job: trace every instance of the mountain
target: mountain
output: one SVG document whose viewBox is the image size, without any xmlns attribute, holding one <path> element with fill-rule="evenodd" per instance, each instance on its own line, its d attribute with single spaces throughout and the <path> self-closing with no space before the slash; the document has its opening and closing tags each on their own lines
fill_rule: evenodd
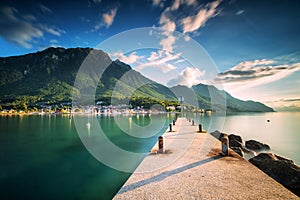
<svg viewBox="0 0 300 200">
<path fill-rule="evenodd" d="M 185 86 L 178 86 L 171 88 L 166 87 L 147 78 L 138 72 L 134 70 L 128 65 L 118 60 L 112 61 L 106 52 L 90 48 L 49 48 L 42 51 L 25 55 L 0 58 L 0 96 L 1 104 L 12 105 L 22 102 L 33 104 L 40 102 L 52 103 L 72 101 L 72 97 L 80 99 L 93 95 L 96 100 L 103 100 L 109 103 L 112 99 L 120 103 L 128 101 L 130 98 L 131 103 L 147 104 L 151 98 L 151 103 L 172 104 L 177 104 L 177 96 L 185 96 L 185 104 L 195 105 L 205 109 L 224 109 L 224 103 L 218 103 L 226 101 L 228 110 L 233 111 L 273 111 L 272 109 L 258 102 L 240 100 L 233 97 L 225 91 L 221 91 L 214 87 L 201 84 L 188 88 Z"/>
<path fill-rule="evenodd" d="M 177 86 L 170 88 L 175 94 L 179 93 L 184 94 L 186 104 L 187 103 L 201 108 L 208 109 L 214 109 L 219 110 L 226 109 L 227 112 L 271 112 L 275 111 L 273 109 L 259 102 L 251 101 L 245 101 L 232 97 L 227 91 L 217 89 L 215 86 L 200 84 L 193 86 L 189 88 L 185 86 Z"/>
<path fill-rule="evenodd" d="M 164 99 L 177 100 L 167 87 L 152 81 L 143 76 L 138 72 L 132 70 L 130 66 L 117 60 L 112 62 L 108 55 L 102 51 L 89 48 L 72 48 L 68 49 L 60 48 L 49 48 L 40 52 L 19 56 L 0 58 L 0 99 L 4 102 L 9 102 L 27 95 L 36 102 L 41 101 L 52 103 L 72 100 L 73 90 L 82 95 L 91 91 L 96 91 L 96 99 L 107 98 L 111 97 L 112 93 L 115 98 L 120 99 L 124 98 L 128 95 L 136 97 L 145 97 L 166 100 Z M 84 62 L 90 64 L 94 65 L 78 74 L 78 71 Z M 99 64 L 106 63 L 109 65 L 103 67 L 101 78 L 96 71 L 99 72 Z M 113 93 L 116 83 L 120 86 L 119 91 Z M 91 59 L 85 61 L 88 55 Z M 75 79 L 78 84 L 74 87 Z M 136 89 L 136 85 L 142 86 Z"/>
</svg>

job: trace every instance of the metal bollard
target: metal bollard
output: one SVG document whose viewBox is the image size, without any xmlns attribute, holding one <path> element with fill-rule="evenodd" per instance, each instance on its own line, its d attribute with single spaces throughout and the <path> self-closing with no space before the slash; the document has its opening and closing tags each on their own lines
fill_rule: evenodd
<svg viewBox="0 0 300 200">
<path fill-rule="evenodd" d="M 199 124 L 199 132 L 202 133 L 203 129 L 202 131 L 202 126 L 203 125 Z"/>
<path fill-rule="evenodd" d="M 172 124 L 170 122 L 169 127 L 169 132 L 172 132 Z"/>
<path fill-rule="evenodd" d="M 194 126 L 194 120 L 192 120 L 192 126 Z"/>
<path fill-rule="evenodd" d="M 190 123 L 191 121 L 190 117 L 189 119 L 188 119 Z"/>
<path fill-rule="evenodd" d="M 173 120 L 173 125 L 175 125 L 175 120 Z"/>
<path fill-rule="evenodd" d="M 159 136 L 158 139 L 158 153 L 163 153 L 164 151 L 164 140 L 162 136 Z"/>
<path fill-rule="evenodd" d="M 222 155 L 227 156 L 229 155 L 229 140 L 227 135 L 225 135 L 220 139 L 222 143 L 221 146 L 222 144 Z"/>
</svg>

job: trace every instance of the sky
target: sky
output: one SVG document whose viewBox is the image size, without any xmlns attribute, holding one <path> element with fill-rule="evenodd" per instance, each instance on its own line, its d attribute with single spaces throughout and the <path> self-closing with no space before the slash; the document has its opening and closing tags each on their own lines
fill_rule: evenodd
<svg viewBox="0 0 300 200">
<path fill-rule="evenodd" d="M 101 43 L 105 42 L 111 46 L 108 53 L 112 59 L 118 59 L 131 65 L 134 69 L 151 78 L 167 86 L 173 86 L 178 84 L 190 86 L 200 83 L 220 85 L 233 96 L 245 100 L 251 100 L 260 101 L 276 109 L 300 110 L 300 2 L 291 0 L 268 0 L 260 1 L 238 0 L 219 0 L 213 1 L 191 0 L 109 0 L 63 1 L 47 0 L 11 1 L 1 0 L 0 5 L 0 57 L 20 55 L 40 51 L 49 47 L 61 47 L 68 48 L 79 47 L 106 48 Z M 132 50 L 131 42 L 137 42 L 140 47 Z M 158 45 L 145 45 L 152 42 Z"/>
</svg>

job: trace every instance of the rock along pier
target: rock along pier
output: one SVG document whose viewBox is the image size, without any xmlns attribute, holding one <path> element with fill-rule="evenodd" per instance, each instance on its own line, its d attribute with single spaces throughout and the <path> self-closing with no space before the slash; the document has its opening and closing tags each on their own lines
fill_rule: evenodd
<svg viewBox="0 0 300 200">
<path fill-rule="evenodd" d="M 164 142 L 164 149 L 158 152 L 158 142 L 153 148 L 149 154 L 140 164 L 136 170 L 114 197 L 114 199 L 213 199 L 295 199 L 299 199 L 298 197 L 236 153 L 229 149 L 229 156 L 221 156 L 221 142 L 217 140 L 209 134 L 198 132 L 198 126 L 194 125 L 184 118 L 178 118 L 177 122 L 172 128 L 172 132 L 168 130 L 163 134 Z"/>
</svg>

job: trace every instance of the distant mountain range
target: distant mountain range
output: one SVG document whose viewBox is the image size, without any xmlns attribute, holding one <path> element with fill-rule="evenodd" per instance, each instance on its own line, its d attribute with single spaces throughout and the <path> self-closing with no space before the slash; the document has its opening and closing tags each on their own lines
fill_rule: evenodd
<svg viewBox="0 0 300 200">
<path fill-rule="evenodd" d="M 177 101 L 177 96 L 184 96 L 185 103 L 206 109 L 210 109 L 214 108 L 223 109 L 225 104 L 228 111 L 257 112 L 268 112 L 274 110 L 261 103 L 252 101 L 243 101 L 233 97 L 225 91 L 218 90 L 216 87 L 202 84 L 195 85 L 190 88 L 183 86 L 177 86 L 170 88 L 155 82 L 145 77 L 141 74 L 133 69 L 128 65 L 118 60 L 112 62 L 107 53 L 102 51 L 89 48 L 72 48 L 68 49 L 60 48 L 49 48 L 42 51 L 25 55 L 0 58 L 0 99 L 2 104 L 15 101 L 24 97 L 34 103 L 39 102 L 46 102 L 50 103 L 72 101 L 73 91 L 81 96 L 87 91 L 95 91 L 96 100 L 110 99 L 112 97 L 121 101 L 130 98 L 141 99 L 145 98 L 154 99 L 161 101 Z M 87 70 L 77 75 L 79 69 L 83 62 L 90 52 L 100 55 L 109 65 L 103 73 L 100 79 L 92 70 Z M 76 78 L 76 84 L 74 89 L 74 82 Z"/>
</svg>

